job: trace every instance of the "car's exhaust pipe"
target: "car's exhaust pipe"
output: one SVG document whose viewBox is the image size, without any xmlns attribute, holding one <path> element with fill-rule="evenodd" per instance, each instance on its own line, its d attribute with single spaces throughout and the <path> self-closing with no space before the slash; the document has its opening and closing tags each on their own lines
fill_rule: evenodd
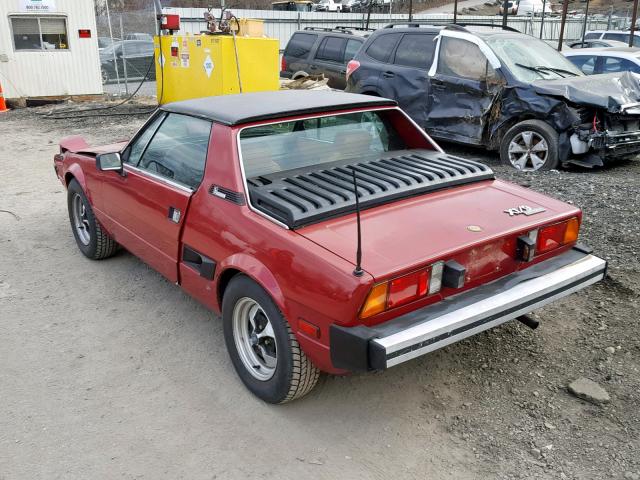
<svg viewBox="0 0 640 480">
<path fill-rule="evenodd" d="M 524 315 L 517 317 L 518 322 L 519 321 L 530 328 L 534 330 L 538 328 L 540 322 L 537 320 L 528 316 L 529 315 Z"/>
</svg>

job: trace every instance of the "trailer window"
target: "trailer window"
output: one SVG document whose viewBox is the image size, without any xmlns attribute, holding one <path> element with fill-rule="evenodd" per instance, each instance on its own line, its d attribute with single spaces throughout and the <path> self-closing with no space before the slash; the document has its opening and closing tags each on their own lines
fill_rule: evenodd
<svg viewBox="0 0 640 480">
<path fill-rule="evenodd" d="M 25 50 L 68 50 L 68 41 L 66 19 L 62 17 L 38 17 L 34 16 L 24 17 L 12 17 L 10 19 L 14 43 L 14 47 L 16 51 Z"/>
</svg>

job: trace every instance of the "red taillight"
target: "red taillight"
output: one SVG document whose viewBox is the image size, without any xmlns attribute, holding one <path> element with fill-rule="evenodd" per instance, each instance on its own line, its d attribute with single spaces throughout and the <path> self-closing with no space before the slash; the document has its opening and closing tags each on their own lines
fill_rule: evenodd
<svg viewBox="0 0 640 480">
<path fill-rule="evenodd" d="M 391 280 L 389 284 L 387 303 L 387 308 L 393 308 L 408 303 L 421 297 L 427 294 L 429 285 L 429 270 L 425 270 L 416 272 Z"/>
<path fill-rule="evenodd" d="M 564 234 L 567 226 L 565 222 L 560 223 L 541 228 L 539 228 L 536 245 L 536 251 L 539 255 L 545 253 L 561 246 L 564 238 Z"/>
<path fill-rule="evenodd" d="M 284 53 L 281 59 L 281 71 L 286 71 L 287 67 L 286 59 L 285 58 Z"/>
<path fill-rule="evenodd" d="M 579 220 L 575 217 L 568 220 L 540 228 L 538 231 L 536 242 L 536 254 L 543 254 L 564 245 L 572 243 L 577 240 L 579 232 Z"/>
<path fill-rule="evenodd" d="M 360 312 L 359 317 L 364 319 L 383 312 L 389 309 L 410 303 L 426 296 L 434 294 L 440 291 L 442 284 L 443 269 L 444 263 L 439 261 L 426 268 L 413 272 L 373 286 Z"/>
<path fill-rule="evenodd" d="M 360 67 L 360 62 L 356 60 L 352 60 L 348 62 L 346 72 L 346 79 L 349 79 L 350 75 L 356 70 Z"/>
</svg>

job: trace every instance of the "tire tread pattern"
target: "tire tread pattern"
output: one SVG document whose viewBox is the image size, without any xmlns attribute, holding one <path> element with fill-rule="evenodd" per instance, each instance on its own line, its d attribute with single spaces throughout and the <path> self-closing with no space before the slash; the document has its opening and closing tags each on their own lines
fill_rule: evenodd
<svg viewBox="0 0 640 480">
<path fill-rule="evenodd" d="M 290 385 L 288 394 L 278 403 L 285 403 L 303 397 L 313 389 L 319 378 L 320 372 L 306 356 L 300 347 L 295 336 L 292 331 L 288 323 L 286 323 L 286 327 L 289 339 L 292 357 L 292 374 L 289 383 Z"/>
</svg>

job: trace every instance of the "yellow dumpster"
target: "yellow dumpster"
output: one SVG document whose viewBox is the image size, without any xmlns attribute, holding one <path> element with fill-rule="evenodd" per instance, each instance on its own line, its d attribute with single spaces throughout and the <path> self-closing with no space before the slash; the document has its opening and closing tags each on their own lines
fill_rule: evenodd
<svg viewBox="0 0 640 480">
<path fill-rule="evenodd" d="M 167 36 L 155 37 L 155 60 L 158 102 L 162 104 L 187 99 L 236 93 L 245 92 L 279 90 L 279 39 L 237 36 L 235 40 L 238 59 L 237 64 L 233 37 L 229 35 L 173 35 Z"/>
</svg>

